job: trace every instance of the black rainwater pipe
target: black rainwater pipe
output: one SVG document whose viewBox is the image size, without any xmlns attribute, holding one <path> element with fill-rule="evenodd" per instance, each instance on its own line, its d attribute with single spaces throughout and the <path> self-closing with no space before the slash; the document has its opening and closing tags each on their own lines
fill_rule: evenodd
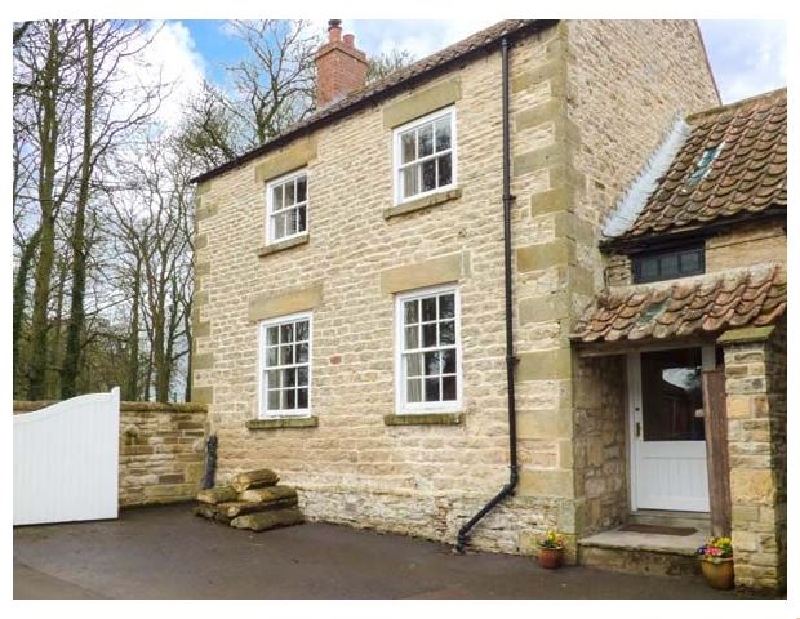
<svg viewBox="0 0 800 619">
<path fill-rule="evenodd" d="M 493 498 L 458 531 L 456 551 L 463 554 L 467 543 L 469 531 L 490 511 L 506 497 L 513 493 L 518 481 L 516 438 L 515 373 L 516 360 L 513 347 L 512 298 L 511 224 L 511 205 L 514 198 L 511 194 L 510 181 L 509 91 L 508 79 L 509 71 L 508 49 L 509 45 L 507 37 L 503 37 L 501 44 L 502 54 L 502 176 L 502 193 L 504 225 L 505 267 L 505 315 L 506 339 L 507 406 L 509 430 L 510 474 L 509 482 L 503 486 L 497 495 Z"/>
</svg>

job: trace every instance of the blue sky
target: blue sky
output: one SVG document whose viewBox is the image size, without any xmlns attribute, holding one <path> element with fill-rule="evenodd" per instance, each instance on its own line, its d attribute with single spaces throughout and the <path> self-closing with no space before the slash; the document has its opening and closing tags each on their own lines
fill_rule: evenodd
<svg viewBox="0 0 800 619">
<path fill-rule="evenodd" d="M 772 20 L 699 20 L 712 68 L 724 102 L 729 102 L 786 85 L 787 71 L 787 30 L 785 22 Z M 418 59 L 456 41 L 492 23 L 495 19 L 478 17 L 459 20 L 344 20 L 344 30 L 356 34 L 356 44 L 368 54 L 375 54 L 396 47 L 410 50 Z M 193 65 L 192 69 L 215 82 L 223 78 L 221 63 L 235 61 L 245 53 L 244 48 L 225 33 L 222 20 L 175 20 L 167 23 L 167 29 L 181 38 Z M 316 20 L 314 25 L 324 33 L 325 20 Z"/>
</svg>

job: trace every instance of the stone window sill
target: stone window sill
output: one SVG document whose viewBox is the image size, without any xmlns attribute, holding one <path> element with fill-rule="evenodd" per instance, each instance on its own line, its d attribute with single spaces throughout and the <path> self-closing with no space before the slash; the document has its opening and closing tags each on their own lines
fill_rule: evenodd
<svg viewBox="0 0 800 619">
<path fill-rule="evenodd" d="M 257 254 L 259 257 L 263 257 L 294 247 L 307 244 L 310 236 L 308 232 L 293 238 L 282 241 L 274 242 L 267 245 L 263 246 L 257 250 Z"/>
<path fill-rule="evenodd" d="M 383 209 L 383 217 L 387 220 L 391 218 L 422 210 L 460 198 L 462 194 L 462 190 L 456 186 L 456 188 L 438 193 Z"/>
<path fill-rule="evenodd" d="M 311 416 L 309 417 L 287 417 L 267 419 L 249 419 L 245 424 L 248 430 L 266 430 L 288 428 L 305 428 L 318 427 L 318 416 Z"/>
<path fill-rule="evenodd" d="M 465 418 L 464 413 L 412 413 L 408 414 L 390 414 L 384 416 L 384 421 L 387 426 L 419 426 L 442 425 L 463 425 Z"/>
</svg>

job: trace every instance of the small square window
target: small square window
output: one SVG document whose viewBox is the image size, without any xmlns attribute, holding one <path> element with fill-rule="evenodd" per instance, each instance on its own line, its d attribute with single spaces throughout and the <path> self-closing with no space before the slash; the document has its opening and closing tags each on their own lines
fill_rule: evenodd
<svg viewBox="0 0 800 619">
<path fill-rule="evenodd" d="M 633 272 L 633 280 L 635 284 L 674 279 L 705 273 L 704 247 L 698 247 L 686 248 L 674 249 L 642 255 L 634 256 L 632 260 Z"/>
</svg>

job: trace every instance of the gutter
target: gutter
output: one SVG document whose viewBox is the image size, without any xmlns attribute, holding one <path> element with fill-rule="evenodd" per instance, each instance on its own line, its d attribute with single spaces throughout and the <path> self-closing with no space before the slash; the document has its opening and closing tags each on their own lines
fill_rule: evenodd
<svg viewBox="0 0 800 619">
<path fill-rule="evenodd" d="M 514 199 L 510 189 L 510 140 L 509 117 L 509 63 L 508 54 L 509 44 L 508 37 L 504 36 L 501 41 L 502 59 L 502 112 L 503 116 L 502 129 L 503 152 L 502 157 L 502 194 L 504 225 L 505 292 L 506 362 L 507 388 L 507 403 L 509 430 L 510 474 L 509 482 L 458 531 L 456 549 L 459 553 L 464 554 L 470 530 L 488 513 L 505 498 L 513 494 L 518 482 L 515 387 L 515 378 L 516 360 L 513 349 L 512 280 L 511 239 L 511 206 Z"/>
</svg>

